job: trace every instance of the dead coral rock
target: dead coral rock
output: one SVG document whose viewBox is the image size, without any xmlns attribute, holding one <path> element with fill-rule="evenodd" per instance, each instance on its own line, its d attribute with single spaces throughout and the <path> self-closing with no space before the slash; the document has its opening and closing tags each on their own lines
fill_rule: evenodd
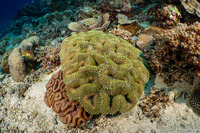
<svg viewBox="0 0 200 133">
<path fill-rule="evenodd" d="M 200 83 L 199 83 L 195 85 L 193 90 L 192 91 L 192 92 L 189 99 L 189 103 L 193 108 L 193 109 L 199 113 L 200 113 Z"/>
<path fill-rule="evenodd" d="M 196 14 L 199 18 L 200 16 L 200 2 L 199 4 L 198 0 L 180 0 L 182 4 L 188 13 L 192 14 Z"/>
<path fill-rule="evenodd" d="M 62 122 L 70 127 L 81 127 L 85 126 L 87 121 L 92 118 L 92 115 L 88 114 L 80 105 L 78 102 L 78 101 L 71 100 L 71 101 L 69 100 L 67 95 L 65 85 L 63 81 L 62 75 L 62 71 L 60 69 L 60 71 L 53 75 L 51 79 L 49 81 L 46 86 L 47 90 L 45 94 L 45 96 L 44 100 L 46 104 L 48 107 L 52 107 L 53 111 L 57 114 Z"/>
<path fill-rule="evenodd" d="M 147 51 L 153 44 L 153 42 L 154 38 L 152 36 L 145 34 L 140 34 L 137 39 L 137 43 L 136 43 L 139 48 L 143 51 Z"/>
</svg>

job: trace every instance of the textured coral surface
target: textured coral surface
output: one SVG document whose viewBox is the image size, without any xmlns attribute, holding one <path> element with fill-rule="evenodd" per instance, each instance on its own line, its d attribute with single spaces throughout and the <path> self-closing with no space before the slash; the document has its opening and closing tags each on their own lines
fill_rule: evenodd
<svg viewBox="0 0 200 133">
<path fill-rule="evenodd" d="M 78 100 L 83 107 L 91 114 L 113 114 L 119 111 L 119 112 L 123 113 L 131 110 L 137 102 L 143 92 L 144 86 L 147 82 L 149 78 L 149 73 L 143 63 L 143 58 L 140 57 L 141 51 L 130 44 L 126 41 L 122 39 L 110 34 L 106 34 L 100 31 L 90 31 L 86 33 L 83 32 L 69 37 L 64 40 L 61 47 L 60 57 L 61 61 L 61 70 L 62 68 L 67 93 L 70 99 Z"/>
<path fill-rule="evenodd" d="M 200 23 L 197 22 L 192 25 L 188 26 L 187 25 L 179 26 L 176 28 L 169 30 L 168 30 L 162 34 L 156 37 L 155 46 L 155 51 L 152 51 L 152 54 L 150 64 L 153 70 L 154 71 L 159 72 L 164 71 L 171 72 L 173 67 L 176 68 L 176 72 L 178 70 L 188 70 L 189 68 L 193 68 L 200 76 Z"/>
<path fill-rule="evenodd" d="M 63 81 L 62 75 L 62 71 L 60 71 L 55 74 L 52 77 L 49 81 L 46 86 L 47 90 L 45 94 L 45 96 L 44 100 L 47 106 L 53 108 L 54 112 L 56 112 L 60 119 L 64 124 L 68 124 L 68 126 L 73 127 L 81 127 L 85 125 L 88 120 L 92 118 L 92 115 L 90 115 L 82 108 L 78 102 L 78 101 L 71 100 L 71 102 L 68 98 L 65 89 L 65 85 Z"/>
<path fill-rule="evenodd" d="M 199 113 L 200 113 L 200 83 L 196 84 L 198 85 L 195 85 L 193 90 L 191 94 L 189 102 L 190 104 L 194 109 L 196 111 Z"/>
</svg>

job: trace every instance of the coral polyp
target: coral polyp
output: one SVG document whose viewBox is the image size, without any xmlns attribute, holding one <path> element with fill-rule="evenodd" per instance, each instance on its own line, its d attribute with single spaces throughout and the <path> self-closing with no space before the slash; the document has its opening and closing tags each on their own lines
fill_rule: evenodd
<svg viewBox="0 0 200 133">
<path fill-rule="evenodd" d="M 75 100 L 79 101 L 88 113 L 92 114 L 114 114 L 118 112 L 124 113 L 129 111 L 135 106 L 143 91 L 145 85 L 148 81 L 149 77 L 149 73 L 143 63 L 143 58 L 140 57 L 141 51 L 130 44 L 126 41 L 122 39 L 110 34 L 106 34 L 100 31 L 90 31 L 86 33 L 81 33 L 69 37 L 63 41 L 61 48 L 60 56 L 61 60 L 61 68 L 63 72 L 64 80 L 66 86 L 66 90 L 69 98 Z"/>
</svg>

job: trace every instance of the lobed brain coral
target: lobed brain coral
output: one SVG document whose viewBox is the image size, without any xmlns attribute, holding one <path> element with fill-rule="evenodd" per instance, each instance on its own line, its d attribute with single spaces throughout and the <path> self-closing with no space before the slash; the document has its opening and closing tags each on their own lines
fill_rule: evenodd
<svg viewBox="0 0 200 133">
<path fill-rule="evenodd" d="M 68 124 L 68 126 L 73 127 L 83 127 L 86 123 L 88 120 L 92 118 L 92 115 L 90 115 L 82 108 L 78 102 L 78 101 L 71 100 L 71 101 L 68 99 L 65 88 L 65 85 L 63 81 L 62 75 L 62 71 L 60 71 L 53 75 L 49 81 L 46 86 L 47 90 L 45 94 L 45 96 L 44 100 L 46 104 L 48 107 L 52 107 L 54 112 L 56 112 L 60 119 L 64 124 Z"/>
<path fill-rule="evenodd" d="M 140 57 L 141 51 L 130 44 L 126 41 L 111 34 L 106 34 L 101 31 L 90 31 L 86 33 L 84 32 L 69 37 L 64 40 L 61 47 L 60 57 L 61 59 L 61 68 L 63 72 L 64 82 L 66 86 L 66 90 L 69 98 L 75 100 L 79 101 L 86 111 L 91 114 L 114 114 L 117 112 L 123 113 L 129 111 L 134 107 L 141 95 L 143 91 L 145 85 L 148 81 L 149 77 L 149 73 L 143 63 L 143 58 Z"/>
</svg>

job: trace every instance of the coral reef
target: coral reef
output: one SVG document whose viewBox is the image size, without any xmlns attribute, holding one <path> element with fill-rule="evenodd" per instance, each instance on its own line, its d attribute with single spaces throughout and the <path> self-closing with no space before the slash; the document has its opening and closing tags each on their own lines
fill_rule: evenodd
<svg viewBox="0 0 200 133">
<path fill-rule="evenodd" d="M 66 0 L 68 1 L 64 0 L 51 0 L 50 5 L 49 3 L 50 9 L 52 12 L 55 11 L 62 11 L 77 7 L 84 6 L 84 2 L 87 0 Z"/>
<path fill-rule="evenodd" d="M 198 0 L 191 0 L 187 1 L 183 0 L 180 0 L 182 5 L 183 5 L 187 12 L 191 14 L 196 14 L 199 18 L 200 16 L 200 4 Z"/>
<path fill-rule="evenodd" d="M 33 17 L 37 17 L 38 18 L 46 14 L 47 12 L 48 14 L 49 8 L 45 3 L 36 1 L 32 1 L 31 3 L 25 5 L 22 10 L 19 10 L 15 18 L 15 20 L 21 18 L 25 16 Z"/>
<path fill-rule="evenodd" d="M 142 110 L 143 114 L 147 117 L 155 118 L 161 116 L 161 115 L 163 111 L 166 107 L 167 105 L 171 105 L 173 103 L 172 99 L 170 99 L 168 95 L 164 92 L 164 89 L 156 88 L 152 87 L 149 95 L 148 95 L 141 99 L 141 103 L 139 103 L 139 106 Z"/>
<path fill-rule="evenodd" d="M 12 53 L 13 49 L 11 49 L 9 50 L 3 54 L 1 66 L 3 71 L 8 74 L 10 73 L 9 67 L 8 60 L 9 55 Z"/>
<path fill-rule="evenodd" d="M 32 68 L 34 63 L 33 62 L 34 56 L 33 52 L 35 48 L 36 47 L 40 45 L 44 45 L 44 42 L 37 36 L 31 36 L 31 37 L 22 41 L 20 45 L 13 50 L 8 58 L 8 63 L 10 71 L 11 74 L 14 81 L 19 82 L 23 81 L 23 80 L 26 76 L 27 73 L 31 71 Z M 27 61 L 29 62 L 26 62 Z"/>
<path fill-rule="evenodd" d="M 93 115 L 88 114 L 78 102 L 78 101 L 71 100 L 71 102 L 68 98 L 66 91 L 65 85 L 63 81 L 62 72 L 61 70 L 56 73 L 57 74 L 52 75 L 51 79 L 49 81 L 46 86 L 47 91 L 46 91 L 45 95 L 44 100 L 47 106 L 52 108 L 55 113 L 57 113 L 57 114 L 62 122 L 70 127 L 81 127 L 85 126 L 86 122 L 93 117 L 91 116 Z"/>
<path fill-rule="evenodd" d="M 160 27 L 152 26 L 148 26 L 148 27 L 144 29 L 141 33 L 143 34 L 152 35 L 150 36 L 157 35 L 158 35 L 164 32 L 166 30 Z"/>
<path fill-rule="evenodd" d="M 193 108 L 196 112 L 200 113 L 200 83 L 199 83 L 195 85 L 190 95 L 189 102 L 189 103 Z"/>
<path fill-rule="evenodd" d="M 97 31 L 93 30 L 86 33 L 84 32 L 71 36 L 65 39 L 62 44 L 60 54 L 61 64 L 61 68 L 63 72 L 64 80 L 66 87 L 67 94 L 69 98 L 74 100 L 78 100 L 87 112 L 91 114 L 114 114 L 118 112 L 124 113 L 131 110 L 136 104 L 142 93 L 145 86 L 149 79 L 149 73 L 143 63 L 144 59 L 140 57 L 141 51 L 130 44 L 126 41 L 111 34 L 106 34 L 101 31 Z"/>
<path fill-rule="evenodd" d="M 35 52 L 36 54 L 37 62 L 41 62 L 40 65 L 41 65 L 41 69 L 44 70 L 46 69 L 47 71 L 52 72 L 54 69 L 55 68 L 60 65 L 60 58 L 59 54 L 60 50 L 60 45 L 56 45 L 54 46 L 50 46 L 40 47 L 36 48 Z"/>
<path fill-rule="evenodd" d="M 66 10 L 62 12 L 56 12 L 58 11 L 55 12 L 46 14 L 44 17 L 48 23 L 51 23 L 56 20 L 57 21 L 62 21 L 66 19 L 70 19 L 72 15 L 72 11 L 70 10 Z"/>
<path fill-rule="evenodd" d="M 118 12 L 122 12 L 127 13 L 131 11 L 131 5 L 129 0 L 114 0 L 116 1 L 110 0 L 102 0 L 101 3 L 100 7 L 105 11 Z"/>
<path fill-rule="evenodd" d="M 158 25 L 161 27 L 166 28 L 171 28 L 177 25 L 177 23 L 181 22 L 180 21 L 181 16 L 182 17 L 176 6 L 172 5 L 169 5 L 165 6 L 161 8 L 156 11 L 156 17 L 158 21 Z"/>
<path fill-rule="evenodd" d="M 86 32 L 92 30 L 99 30 L 103 31 L 107 30 L 108 26 L 109 28 L 110 22 L 109 20 L 108 22 L 109 16 L 109 14 L 104 14 L 102 17 L 101 14 L 98 18 L 98 19 L 93 18 L 89 18 L 76 22 L 71 22 L 68 27 L 71 30 L 77 33 L 82 32 Z"/>
<path fill-rule="evenodd" d="M 86 7 L 88 6 L 84 7 L 76 12 L 76 19 L 74 20 L 78 21 L 89 18 L 98 18 L 99 14 L 98 16 L 98 11 L 97 10 L 92 8 L 93 7 Z"/>
<path fill-rule="evenodd" d="M 187 26 L 186 24 L 184 25 L 179 26 L 170 30 L 168 30 L 161 34 L 156 36 L 155 45 L 154 51 L 153 49 L 150 55 L 151 58 L 149 62 L 152 69 L 155 73 L 161 72 L 165 72 L 171 75 L 167 77 L 172 78 L 174 73 L 180 71 L 184 73 L 187 72 L 192 69 L 195 73 L 193 74 L 199 76 L 200 74 L 200 45 L 199 47 L 200 39 L 200 23 L 197 22 L 192 25 Z"/>
<path fill-rule="evenodd" d="M 134 46 L 135 46 L 135 42 L 133 40 L 131 36 L 133 35 L 128 31 L 126 30 L 119 29 L 113 28 L 115 29 L 112 29 L 108 32 L 114 35 L 127 41 L 133 45 Z"/>
<path fill-rule="evenodd" d="M 133 36 L 137 34 L 143 27 L 139 24 L 135 21 L 137 20 L 129 20 L 128 17 L 122 14 L 118 14 L 116 17 L 118 18 L 118 24 L 119 22 L 118 28 L 121 29 L 129 31 L 132 35 Z"/>
</svg>

